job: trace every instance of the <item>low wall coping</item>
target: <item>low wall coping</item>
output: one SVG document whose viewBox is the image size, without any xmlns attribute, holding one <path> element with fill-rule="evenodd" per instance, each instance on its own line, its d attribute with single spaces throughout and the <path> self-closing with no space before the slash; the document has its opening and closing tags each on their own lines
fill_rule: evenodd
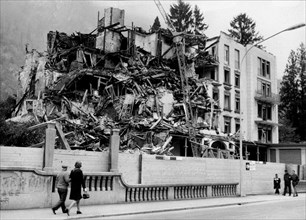
<svg viewBox="0 0 306 220">
<path fill-rule="evenodd" d="M 132 188 L 134 187 L 141 188 L 158 187 L 172 187 L 189 186 L 204 186 L 221 185 L 236 185 L 240 184 L 238 182 L 230 183 L 196 183 L 174 184 L 164 184 L 158 185 L 160 184 L 149 185 L 137 184 L 133 185 L 127 184 L 123 182 L 128 188 Z"/>
<path fill-rule="evenodd" d="M 163 184 L 159 185 L 155 184 L 150 185 L 136 184 L 128 184 L 124 181 L 122 177 L 122 173 L 114 172 L 88 172 L 84 172 L 84 176 L 102 176 L 100 175 L 107 176 L 116 176 L 120 177 L 120 182 L 121 180 L 122 184 L 128 188 L 139 188 L 160 187 L 170 187 L 191 186 L 202 186 L 223 185 L 236 185 L 240 184 L 238 182 L 230 183 L 195 183 L 175 184 Z M 60 172 L 48 172 L 28 167 L 18 167 L 6 166 L 2 166 L 1 168 L 0 166 L 0 171 L 20 171 L 33 172 L 37 174 L 37 175 L 48 176 L 55 176 L 55 175 Z"/>
<path fill-rule="evenodd" d="M 55 172 L 57 171 L 48 172 L 44 171 L 29 167 L 18 167 L 6 166 L 2 166 L 1 168 L 0 166 L 0 171 L 24 171 L 33 172 L 39 175 L 48 176 L 52 176 L 56 175 L 61 171 Z M 101 176 L 99 175 L 108 176 L 119 176 L 123 175 L 121 173 L 113 172 L 83 172 L 84 176 Z"/>
</svg>

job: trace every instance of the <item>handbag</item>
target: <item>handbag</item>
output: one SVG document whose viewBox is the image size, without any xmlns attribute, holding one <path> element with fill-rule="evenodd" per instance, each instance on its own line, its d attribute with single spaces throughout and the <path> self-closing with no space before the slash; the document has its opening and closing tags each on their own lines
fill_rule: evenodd
<svg viewBox="0 0 306 220">
<path fill-rule="evenodd" d="M 87 199 L 91 197 L 90 196 L 88 192 L 84 192 L 86 193 L 83 193 L 83 199 Z"/>
</svg>

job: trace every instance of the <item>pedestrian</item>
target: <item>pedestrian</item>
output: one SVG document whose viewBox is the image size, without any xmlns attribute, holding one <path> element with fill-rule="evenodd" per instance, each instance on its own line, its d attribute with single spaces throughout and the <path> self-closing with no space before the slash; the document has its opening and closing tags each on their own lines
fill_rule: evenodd
<svg viewBox="0 0 306 220">
<path fill-rule="evenodd" d="M 56 181 L 57 181 L 57 185 L 56 185 L 60 200 L 59 198 L 59 200 L 52 208 L 53 213 L 56 214 L 56 211 L 60 206 L 64 214 L 66 212 L 66 208 L 65 203 L 68 191 L 69 181 L 70 181 L 69 177 L 69 173 L 67 170 L 68 166 L 66 165 L 62 165 L 62 170 L 61 172 L 57 174 Z"/>
<path fill-rule="evenodd" d="M 291 196 L 291 175 L 289 174 L 287 170 L 285 170 L 284 179 L 284 190 L 283 195 L 285 196 L 287 192 L 287 188 L 288 188 L 289 196 Z"/>
<path fill-rule="evenodd" d="M 298 196 L 297 189 L 296 191 L 296 186 L 297 186 L 299 182 L 299 178 L 297 174 L 296 174 L 294 170 L 292 171 L 293 173 L 291 176 L 292 181 L 293 193 L 293 197 Z"/>
<path fill-rule="evenodd" d="M 73 200 L 73 201 L 66 210 L 67 215 L 69 216 L 70 214 L 70 210 L 74 205 L 75 203 L 77 206 L 77 214 L 82 214 L 82 212 L 80 210 L 80 200 L 82 197 L 81 193 L 83 187 L 84 192 L 88 191 L 87 190 L 85 186 L 85 184 L 82 169 L 81 171 L 82 163 L 79 161 L 78 160 L 75 164 L 75 168 L 71 171 L 70 176 L 71 186 L 71 190 L 69 199 Z"/>
<path fill-rule="evenodd" d="M 278 176 L 278 174 L 275 174 L 274 183 L 275 194 L 278 194 L 279 196 L 279 190 L 281 187 L 280 182 L 281 184 L 281 180 Z"/>
</svg>

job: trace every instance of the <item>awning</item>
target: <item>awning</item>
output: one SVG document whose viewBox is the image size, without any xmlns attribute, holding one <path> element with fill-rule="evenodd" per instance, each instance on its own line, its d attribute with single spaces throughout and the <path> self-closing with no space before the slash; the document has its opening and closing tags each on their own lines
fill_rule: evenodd
<svg viewBox="0 0 306 220">
<path fill-rule="evenodd" d="M 283 126 L 281 124 L 269 121 L 263 120 L 255 120 L 255 123 L 258 124 L 264 125 L 275 126 Z"/>
</svg>

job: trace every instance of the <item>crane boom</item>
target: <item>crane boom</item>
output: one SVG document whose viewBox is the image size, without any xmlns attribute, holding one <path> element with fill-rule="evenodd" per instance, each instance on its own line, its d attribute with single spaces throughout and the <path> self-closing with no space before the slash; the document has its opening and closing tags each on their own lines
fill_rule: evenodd
<svg viewBox="0 0 306 220">
<path fill-rule="evenodd" d="M 176 50 L 176 53 L 178 61 L 179 70 L 181 81 L 181 85 L 183 93 L 183 101 L 186 107 L 185 109 L 186 119 L 186 124 L 188 128 L 189 137 L 190 141 L 192 141 L 196 142 L 196 137 L 195 130 L 193 126 L 193 113 L 190 101 L 188 77 L 187 78 L 186 74 L 185 49 L 185 37 L 184 39 L 185 34 L 179 33 L 176 32 L 176 30 L 169 17 L 162 6 L 160 2 L 160 0 L 154 0 L 154 1 L 160 12 L 165 22 L 168 26 L 168 28 L 172 33 L 174 35 L 173 42 L 175 46 Z M 192 151 L 194 156 L 198 156 L 196 147 L 192 146 Z"/>
<path fill-rule="evenodd" d="M 165 23 L 169 26 L 168 27 L 172 33 L 176 31 L 176 30 L 169 17 L 165 11 L 159 0 L 154 0 L 155 3 L 161 14 L 164 19 Z"/>
</svg>

